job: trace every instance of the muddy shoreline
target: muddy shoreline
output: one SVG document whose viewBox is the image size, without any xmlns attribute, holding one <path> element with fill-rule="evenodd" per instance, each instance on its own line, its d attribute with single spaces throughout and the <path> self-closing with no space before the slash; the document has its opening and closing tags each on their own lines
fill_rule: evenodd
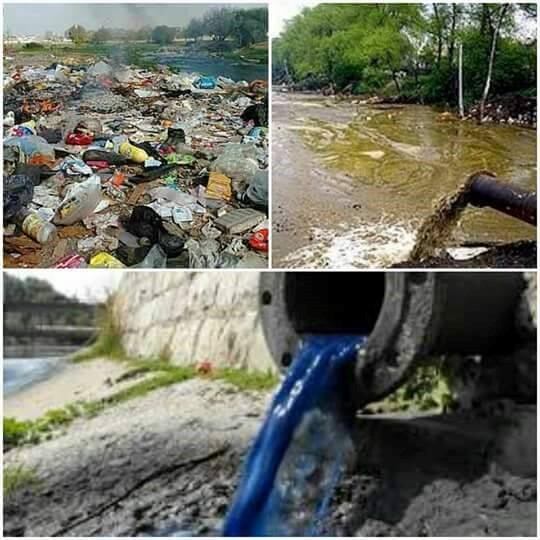
<svg viewBox="0 0 540 540">
<path fill-rule="evenodd" d="M 484 123 L 499 123 L 513 125 L 536 130 L 537 124 L 537 98 L 518 94 L 505 94 L 503 95 L 490 97 L 486 104 Z M 302 94 L 309 96 L 331 97 L 341 101 L 350 101 L 364 103 L 394 106 L 405 105 L 431 105 L 453 116 L 458 119 L 458 111 L 455 107 L 451 107 L 447 104 L 427 104 L 418 100 L 408 99 L 398 96 L 356 95 L 346 90 L 336 90 L 326 86 L 315 86 L 301 82 L 293 85 L 276 85 L 280 92 Z M 478 122 L 479 102 L 474 102 L 466 108 L 463 120 Z"/>
<path fill-rule="evenodd" d="M 243 460 L 262 421 L 271 396 L 268 392 L 240 392 L 224 382 L 195 379 L 153 392 L 145 397 L 116 406 L 93 418 L 75 421 L 63 432 L 38 445 L 14 449 L 4 454 L 4 465 L 22 464 L 34 470 L 39 480 L 35 485 L 17 490 L 4 500 L 4 536 L 125 536 L 220 535 L 224 518 L 236 487 Z M 332 499 L 330 512 L 322 527 L 322 534 L 372 536 L 383 535 L 516 536 L 536 534 L 536 480 L 527 469 L 518 475 L 490 466 L 497 428 L 483 415 L 418 418 L 403 416 L 392 419 L 365 417 L 359 421 L 356 435 L 358 452 Z M 387 441 L 399 436 L 401 450 L 397 456 Z"/>
</svg>

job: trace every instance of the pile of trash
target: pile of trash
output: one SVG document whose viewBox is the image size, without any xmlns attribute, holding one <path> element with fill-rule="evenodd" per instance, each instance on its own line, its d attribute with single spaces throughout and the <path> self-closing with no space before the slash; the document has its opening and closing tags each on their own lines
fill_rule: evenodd
<svg viewBox="0 0 540 540">
<path fill-rule="evenodd" d="M 266 81 L 236 82 L 226 78 L 174 72 L 160 65 L 153 71 L 102 61 L 89 65 L 52 65 L 46 68 L 22 67 L 4 70 L 4 265 L 10 267 L 205 268 L 255 268 L 268 266 L 268 102 Z"/>
</svg>

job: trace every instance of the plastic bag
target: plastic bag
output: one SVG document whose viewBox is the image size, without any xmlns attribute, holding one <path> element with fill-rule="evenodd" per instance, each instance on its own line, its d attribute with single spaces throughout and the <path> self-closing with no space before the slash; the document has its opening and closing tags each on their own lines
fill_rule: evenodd
<svg viewBox="0 0 540 540">
<path fill-rule="evenodd" d="M 218 266 L 219 256 L 219 243 L 215 240 L 210 239 L 199 242 L 193 239 L 189 239 L 184 246 L 187 250 L 189 255 L 189 266 L 192 268 L 215 268 Z"/>
<path fill-rule="evenodd" d="M 19 162 L 38 166 L 45 165 L 52 168 L 55 163 L 55 154 L 54 149 L 44 138 L 34 135 L 28 135 L 20 137 L 10 137 L 4 140 L 4 151 L 12 149 L 18 152 L 18 156 Z"/>
<path fill-rule="evenodd" d="M 229 143 L 223 146 L 223 151 L 212 165 L 212 171 L 220 172 L 232 179 L 235 190 L 239 192 L 238 185 L 239 182 L 251 183 L 255 176 L 259 170 L 257 159 L 257 152 L 253 145 L 249 144 L 233 143 Z"/>
<path fill-rule="evenodd" d="M 139 263 L 133 266 L 132 268 L 166 268 L 167 259 L 166 255 L 162 248 L 156 243 L 150 250 L 144 259 Z"/>
<path fill-rule="evenodd" d="M 80 184 L 76 184 L 70 187 L 64 199 L 58 208 L 52 221 L 58 225 L 70 225 L 82 220 L 90 215 L 96 208 L 101 200 L 101 182 L 99 176 L 94 175 Z"/>
</svg>

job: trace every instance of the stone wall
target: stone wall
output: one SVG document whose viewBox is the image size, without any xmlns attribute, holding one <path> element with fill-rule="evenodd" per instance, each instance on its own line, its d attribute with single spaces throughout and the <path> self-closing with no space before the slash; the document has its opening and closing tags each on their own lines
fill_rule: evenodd
<svg viewBox="0 0 540 540">
<path fill-rule="evenodd" d="M 155 357 L 161 354 L 169 355 L 175 364 L 189 364 L 209 360 L 215 365 L 240 367 L 265 371 L 275 369 L 265 342 L 257 309 L 258 272 L 246 272 L 211 271 L 203 272 L 143 272 L 127 272 L 119 287 L 115 302 L 115 314 L 123 335 L 123 345 L 129 355 L 141 357 Z"/>
</svg>

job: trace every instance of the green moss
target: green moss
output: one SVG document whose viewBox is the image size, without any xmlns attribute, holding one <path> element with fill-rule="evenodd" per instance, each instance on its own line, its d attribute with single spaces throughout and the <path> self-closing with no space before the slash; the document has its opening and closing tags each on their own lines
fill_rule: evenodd
<svg viewBox="0 0 540 540">
<path fill-rule="evenodd" d="M 419 365 L 403 384 L 381 402 L 370 404 L 367 409 L 377 412 L 420 411 L 428 411 L 441 412 L 448 409 L 454 399 L 450 386 L 448 376 L 445 372 L 441 363 L 433 365 Z"/>
<path fill-rule="evenodd" d="M 22 488 L 27 488 L 35 485 L 39 482 L 34 470 L 25 467 L 21 465 L 10 465 L 3 468 L 3 491 L 5 498 L 11 495 L 16 491 Z"/>
</svg>

